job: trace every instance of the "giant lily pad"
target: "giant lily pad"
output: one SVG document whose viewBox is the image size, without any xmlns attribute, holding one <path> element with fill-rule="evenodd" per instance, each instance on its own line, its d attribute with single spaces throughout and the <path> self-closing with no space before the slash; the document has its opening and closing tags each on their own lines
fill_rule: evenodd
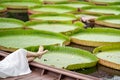
<svg viewBox="0 0 120 80">
<path fill-rule="evenodd" d="M 29 11 L 30 14 L 36 14 L 48 12 L 59 13 L 68 13 L 72 12 L 77 11 L 77 9 L 70 7 L 65 6 L 51 5 L 46 5 L 44 6 L 38 6 L 30 8 Z"/>
<path fill-rule="evenodd" d="M 79 18 L 83 17 L 88 19 L 88 20 L 92 19 L 96 19 L 100 16 L 102 15 L 96 14 L 92 14 L 80 12 L 75 12 L 74 15 L 78 18 Z"/>
<path fill-rule="evenodd" d="M 90 46 L 99 46 L 109 44 L 116 44 L 120 43 L 120 30 L 115 29 L 103 28 L 96 28 L 92 29 L 83 29 L 77 30 L 75 33 L 75 31 L 71 34 L 72 42 L 79 44 Z"/>
<path fill-rule="evenodd" d="M 76 8 L 80 8 L 88 6 L 93 5 L 93 4 L 86 2 L 78 1 L 74 1 L 76 2 L 63 2 L 57 5 L 59 5 L 66 6 Z"/>
<path fill-rule="evenodd" d="M 5 14 L 7 10 L 5 6 L 0 5 L 0 17 L 4 17 L 4 15 L 7 15 Z"/>
<path fill-rule="evenodd" d="M 55 32 L 60 33 L 69 32 L 67 31 L 72 31 L 79 28 L 83 28 L 84 24 L 81 22 L 77 22 L 74 24 L 73 24 L 70 22 L 51 22 L 43 21 L 45 22 L 41 21 L 43 22 L 39 21 L 30 21 L 26 23 L 26 27 L 29 28 L 31 28 L 37 30 L 42 30 Z"/>
<path fill-rule="evenodd" d="M 119 7 L 120 9 L 120 2 L 115 2 L 113 3 L 109 3 L 108 6 L 110 6 Z"/>
<path fill-rule="evenodd" d="M 72 21 L 76 20 L 76 17 L 72 14 L 64 14 L 50 13 L 44 13 L 40 14 L 34 14 L 29 17 L 31 21 L 32 20 L 36 20 L 47 21 L 59 21 L 57 22 L 62 21 Z"/>
<path fill-rule="evenodd" d="M 83 68 L 87 68 L 90 67 L 95 66 L 98 60 L 94 55 L 87 51 L 80 49 L 69 47 L 52 46 L 45 46 L 45 49 L 49 50 L 48 51 L 47 53 L 43 55 L 41 59 L 35 59 L 36 62 L 38 62 L 48 65 L 53 66 L 59 68 L 63 68 L 67 69 L 72 70 Z M 36 50 L 35 47 L 30 47 L 32 48 L 27 48 L 28 50 L 32 50 L 32 51 Z M 38 48 L 37 46 L 36 48 Z"/>
<path fill-rule="evenodd" d="M 0 29 L 7 29 L 18 28 L 22 28 L 24 26 L 24 22 L 20 20 L 9 18 L 0 18 Z"/>
<path fill-rule="evenodd" d="M 24 30 L 16 29 L 14 30 L 7 30 L 3 31 L 5 30 L 0 30 L 0 46 L 6 47 L 9 48 L 23 48 L 31 46 L 42 45 L 51 45 L 56 44 L 65 45 L 69 44 L 69 38 L 61 34 L 50 32 L 45 31 L 29 30 Z"/>
<path fill-rule="evenodd" d="M 97 48 L 95 48 L 94 52 L 99 59 L 100 59 L 99 62 L 99 63 L 108 67 L 109 67 L 120 70 L 120 44 L 116 44 L 118 45 L 111 45 L 101 46 Z"/>
<path fill-rule="evenodd" d="M 95 22 L 96 24 L 110 27 L 120 28 L 120 15 L 114 15 L 110 16 L 103 16 L 98 18 Z"/>
<path fill-rule="evenodd" d="M 1 5 L 0 6 L 0 13 L 3 12 L 7 11 L 6 10 L 6 7 Z"/>
<path fill-rule="evenodd" d="M 89 13 L 100 14 L 108 14 L 106 15 L 110 14 L 119 15 L 120 13 L 120 8 L 116 7 L 104 6 L 91 6 L 87 7 L 84 7 L 82 8 L 83 12 Z"/>
<path fill-rule="evenodd" d="M 42 0 L 44 4 L 52 4 L 64 2 L 70 2 L 72 0 Z M 78 0 L 73 0 L 76 1 Z"/>
<path fill-rule="evenodd" d="M 2 0 L 0 1 L 1 5 L 3 5 L 7 7 L 8 7 L 8 11 L 11 12 L 26 12 L 28 8 L 28 7 L 32 7 L 38 5 L 42 4 L 41 3 L 40 0 L 21 0 L 23 1 L 19 0 Z"/>
<path fill-rule="evenodd" d="M 92 2 L 98 4 L 105 4 L 117 2 L 120 2 L 120 0 L 88 0 L 86 1 Z"/>
</svg>

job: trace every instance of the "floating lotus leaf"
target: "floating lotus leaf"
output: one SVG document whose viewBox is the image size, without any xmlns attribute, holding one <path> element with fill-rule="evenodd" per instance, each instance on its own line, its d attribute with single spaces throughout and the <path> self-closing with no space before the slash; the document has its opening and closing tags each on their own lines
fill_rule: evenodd
<svg viewBox="0 0 120 80">
<path fill-rule="evenodd" d="M 8 11 L 11 12 L 27 12 L 28 7 L 33 7 L 34 6 L 41 5 L 41 2 L 38 0 L 21 0 L 23 1 L 19 0 L 0 0 L 1 5 L 3 5 L 7 7 L 8 7 Z"/>
<path fill-rule="evenodd" d="M 58 13 L 68 13 L 72 12 L 77 11 L 77 9 L 70 7 L 65 6 L 51 5 L 46 5 L 42 6 L 38 6 L 30 8 L 29 11 L 30 14 L 36 14 L 48 12 L 47 13 L 49 12 Z"/>
<path fill-rule="evenodd" d="M 3 12 L 7 11 L 6 10 L 6 7 L 1 5 L 0 6 L 0 13 Z"/>
<path fill-rule="evenodd" d="M 6 12 L 7 10 L 5 6 L 0 5 L 0 17 L 4 17 L 6 14 Z"/>
<path fill-rule="evenodd" d="M 120 13 L 120 8 L 116 7 L 106 6 L 90 6 L 88 7 L 84 7 L 82 8 L 83 12 L 95 14 L 102 14 L 111 15 L 109 14 L 119 15 Z"/>
<path fill-rule="evenodd" d="M 24 26 L 24 22 L 20 20 L 9 18 L 0 18 L 0 29 L 7 29 L 18 28 L 22 28 Z"/>
<path fill-rule="evenodd" d="M 75 12 L 74 15 L 78 18 L 84 17 L 88 19 L 88 20 L 92 19 L 96 19 L 100 16 L 102 15 L 96 14 L 92 14 L 80 12 Z"/>
<path fill-rule="evenodd" d="M 57 4 L 59 5 L 71 7 L 76 8 L 80 8 L 92 5 L 95 5 L 87 2 L 78 1 L 74 1 L 76 2 L 64 2 Z"/>
<path fill-rule="evenodd" d="M 30 20 L 35 20 L 48 21 L 52 21 L 59 22 L 64 21 L 62 22 L 67 21 L 73 21 L 77 19 L 73 14 L 64 14 L 50 13 L 43 13 L 41 14 L 34 14 L 30 16 L 29 15 Z"/>
<path fill-rule="evenodd" d="M 42 63 L 48 65 L 53 66 L 59 68 L 63 68 L 67 69 L 72 70 L 83 68 L 87 68 L 90 67 L 95 66 L 98 60 L 94 55 L 87 51 L 80 49 L 70 47 L 66 47 L 52 46 L 45 46 L 45 49 L 49 50 L 48 51 L 47 53 L 43 55 L 41 59 L 38 58 L 34 60 L 34 61 Z M 39 48 L 37 47 L 30 47 L 26 49 L 30 50 L 35 51 Z"/>
<path fill-rule="evenodd" d="M 108 6 L 119 7 L 120 9 L 120 2 L 116 2 L 112 3 L 109 3 Z"/>
<path fill-rule="evenodd" d="M 50 32 L 45 31 L 29 30 L 25 30 L 16 29 L 12 30 L 0 30 L 0 46 L 2 46 L 8 48 L 23 48 L 31 46 L 42 45 L 52 45 L 54 44 L 67 45 L 69 44 L 69 38 L 61 34 Z"/>
<path fill-rule="evenodd" d="M 120 2 L 120 0 L 88 0 L 86 1 L 92 2 L 98 4 L 105 4 L 117 2 Z"/>
<path fill-rule="evenodd" d="M 99 59 L 100 59 L 99 62 L 101 64 L 108 67 L 120 70 L 120 44 L 116 44 L 118 45 L 111 45 L 101 46 L 97 48 L 95 48 L 94 52 Z"/>
<path fill-rule="evenodd" d="M 120 28 L 120 15 L 112 15 L 110 16 L 103 16 L 98 18 L 95 22 L 96 24 L 105 26 L 109 27 Z"/>
<path fill-rule="evenodd" d="M 64 2 L 71 2 L 71 0 L 42 0 L 44 4 L 52 4 Z M 76 1 L 78 0 L 73 0 Z"/>
<path fill-rule="evenodd" d="M 45 22 L 41 21 L 28 21 L 26 24 L 26 28 L 31 28 L 37 30 L 42 30 L 54 32 L 61 33 L 65 33 L 66 32 L 75 30 L 79 28 L 83 28 L 84 24 L 81 22 L 77 22 L 74 24 L 73 24 L 70 22 L 51 22 L 43 21 Z"/>
<path fill-rule="evenodd" d="M 96 28 L 92 29 L 88 28 L 90 29 L 82 29 L 75 31 L 70 35 L 72 39 L 71 41 L 75 43 L 84 45 L 89 46 L 99 46 L 109 44 L 116 44 L 120 43 L 120 30 L 115 29 L 103 28 Z"/>
</svg>

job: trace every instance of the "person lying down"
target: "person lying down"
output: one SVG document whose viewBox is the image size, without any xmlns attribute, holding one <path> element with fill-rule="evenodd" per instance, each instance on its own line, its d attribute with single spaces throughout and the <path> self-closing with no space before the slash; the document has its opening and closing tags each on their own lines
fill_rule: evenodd
<svg viewBox="0 0 120 80">
<path fill-rule="evenodd" d="M 27 63 L 32 61 L 37 57 L 41 58 L 42 55 L 48 51 L 46 50 L 44 50 L 43 46 L 40 46 L 38 52 L 31 52 L 24 49 L 19 49 L 9 55 L 1 61 L 0 62 L 0 78 L 14 77 L 15 76 L 23 75 L 31 73 L 31 71 L 29 67 L 29 63 Z"/>
</svg>

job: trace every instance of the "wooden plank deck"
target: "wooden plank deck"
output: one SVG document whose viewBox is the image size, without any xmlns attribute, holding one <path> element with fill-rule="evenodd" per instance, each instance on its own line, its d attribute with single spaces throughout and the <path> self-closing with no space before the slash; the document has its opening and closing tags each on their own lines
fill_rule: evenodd
<svg viewBox="0 0 120 80">
<path fill-rule="evenodd" d="M 102 79 L 90 76 L 87 75 L 74 72 L 62 69 L 60 69 L 49 66 L 35 62 L 31 62 L 30 65 L 30 67 L 32 71 L 32 73 L 25 75 L 15 77 L 7 78 L 4 79 L 0 78 L 0 80 L 102 80 Z M 0 51 L 0 54 L 1 58 L 0 56 L 1 59 L 9 54 L 9 53 L 2 51 Z"/>
</svg>

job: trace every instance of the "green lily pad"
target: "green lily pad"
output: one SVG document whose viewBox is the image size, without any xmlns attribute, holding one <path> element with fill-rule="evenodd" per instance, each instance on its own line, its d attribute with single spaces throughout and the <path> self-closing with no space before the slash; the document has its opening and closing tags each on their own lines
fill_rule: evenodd
<svg viewBox="0 0 120 80">
<path fill-rule="evenodd" d="M 0 17 L 5 17 L 7 13 L 6 14 L 7 8 L 4 6 L 0 5 Z"/>
<path fill-rule="evenodd" d="M 3 12 L 5 12 L 7 10 L 5 6 L 0 5 L 0 13 Z"/>
<path fill-rule="evenodd" d="M 29 13 L 34 14 L 44 13 L 46 12 L 49 13 L 47 12 L 60 13 L 68 13 L 72 12 L 77 11 L 77 9 L 70 7 L 65 6 L 51 5 L 46 5 L 42 6 L 39 6 L 33 7 L 29 9 Z"/>
<path fill-rule="evenodd" d="M 48 51 L 47 53 L 43 55 L 41 59 L 37 58 L 33 61 L 35 61 L 39 63 L 39 62 L 47 65 L 53 66 L 58 68 L 62 68 L 72 70 L 83 68 L 87 68 L 90 67 L 95 66 L 98 60 L 94 55 L 87 51 L 80 49 L 69 47 L 52 46 L 51 46 L 45 46 L 45 49 L 49 50 Z M 28 48 L 26 49 L 30 50 L 32 49 L 32 51 L 36 49 L 33 49 L 34 48 L 36 47 L 32 47 L 32 48 Z M 38 48 L 37 46 L 36 48 Z"/>
<path fill-rule="evenodd" d="M 120 30 L 115 29 L 103 28 L 95 28 L 93 29 L 82 29 L 75 31 L 70 35 L 72 39 L 72 42 L 79 44 L 90 46 L 99 46 L 109 44 L 116 44 L 120 43 Z"/>
<path fill-rule="evenodd" d="M 95 22 L 96 24 L 110 27 L 120 28 L 120 15 L 113 15 L 109 16 L 103 16 L 98 18 Z"/>
<path fill-rule="evenodd" d="M 41 0 L 46 4 L 52 4 L 64 2 L 69 2 L 71 0 Z M 76 1 L 78 0 L 73 0 Z"/>
<path fill-rule="evenodd" d="M 116 2 L 112 3 L 109 3 L 108 6 L 119 7 L 120 9 L 120 2 Z"/>
<path fill-rule="evenodd" d="M 40 5 L 41 2 L 38 0 L 21 0 L 23 1 L 19 0 L 1 0 L 0 2 L 2 3 L 0 4 L 8 7 L 18 8 L 23 7 L 21 8 L 26 7 L 32 7 L 38 5 Z"/>
<path fill-rule="evenodd" d="M 96 48 L 95 48 L 94 52 L 99 59 L 100 59 L 99 62 L 99 63 L 108 67 L 109 67 L 120 70 L 120 44 L 116 44 L 118 45 L 109 45 L 103 46 Z"/>
<path fill-rule="evenodd" d="M 34 14 L 30 16 L 29 15 L 30 20 L 35 20 L 48 21 L 59 21 L 57 22 L 62 21 L 71 21 L 76 20 L 76 17 L 72 14 L 64 14 L 50 13 L 44 13 L 40 14 Z"/>
<path fill-rule="evenodd" d="M 96 14 L 92 14 L 80 12 L 75 12 L 74 15 L 78 18 L 84 17 L 88 19 L 88 20 L 92 19 L 96 19 L 100 16 L 102 15 Z"/>
<path fill-rule="evenodd" d="M 105 4 L 117 2 L 120 2 L 120 0 L 89 0 L 87 1 L 92 2 L 98 4 Z"/>
<path fill-rule="evenodd" d="M 6 6 L 8 8 L 8 12 L 16 13 L 20 13 L 27 12 L 27 10 L 29 7 L 38 6 L 36 5 L 41 5 L 41 4 L 40 0 L 21 0 L 23 1 L 19 0 L 0 0 L 1 5 Z"/>
<path fill-rule="evenodd" d="M 39 21 L 30 21 L 26 23 L 26 27 L 29 28 L 31 28 L 37 30 L 42 30 L 54 32 L 60 33 L 64 33 L 70 31 L 72 31 L 79 28 L 83 28 L 84 24 L 81 22 L 77 22 L 74 24 L 73 25 L 70 21 L 69 23 L 67 22 L 51 22 L 43 21 L 45 22 L 41 21 L 43 22 Z"/>
<path fill-rule="evenodd" d="M 82 8 L 83 12 L 89 13 L 100 14 L 110 14 L 119 15 L 120 13 L 120 8 L 108 6 L 90 6 L 88 7 L 84 7 Z"/>
<path fill-rule="evenodd" d="M 71 7 L 76 8 L 80 8 L 88 6 L 93 5 L 93 4 L 86 2 L 78 1 L 74 1 L 76 2 L 63 2 L 56 5 L 58 5 Z"/>
<path fill-rule="evenodd" d="M 65 45 L 69 44 L 69 38 L 61 34 L 50 32 L 45 31 L 29 30 L 25 30 L 16 29 L 12 30 L 0 30 L 0 46 L 2 46 L 8 48 L 23 48 L 31 46 L 42 45 L 51 45 L 56 44 Z"/>
<path fill-rule="evenodd" d="M 9 18 L 0 18 L 0 29 L 7 29 L 18 28 L 22 28 L 24 26 L 24 22 L 20 20 Z"/>
</svg>

